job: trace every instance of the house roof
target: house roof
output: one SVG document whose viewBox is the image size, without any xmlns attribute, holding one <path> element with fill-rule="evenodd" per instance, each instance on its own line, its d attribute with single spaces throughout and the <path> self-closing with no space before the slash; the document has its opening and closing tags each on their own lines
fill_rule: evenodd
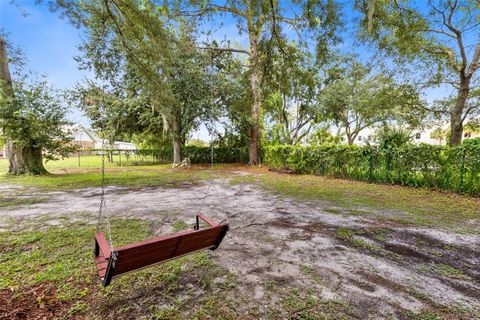
<svg viewBox="0 0 480 320">
<path fill-rule="evenodd" d="M 84 132 L 92 141 L 97 141 L 101 138 L 96 137 L 95 135 L 82 125 L 73 125 L 69 126 L 66 126 L 65 129 L 70 130 L 74 133 Z"/>
</svg>

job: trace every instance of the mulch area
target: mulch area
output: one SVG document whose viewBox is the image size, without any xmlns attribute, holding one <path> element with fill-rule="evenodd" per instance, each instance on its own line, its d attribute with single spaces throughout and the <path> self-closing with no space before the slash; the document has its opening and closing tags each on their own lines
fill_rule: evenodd
<svg viewBox="0 0 480 320">
<path fill-rule="evenodd" d="M 60 302 L 56 298 L 56 291 L 53 284 L 43 283 L 27 288 L 22 288 L 21 292 L 13 291 L 9 289 L 4 289 L 0 290 L 0 319 L 3 320 L 31 319 L 36 320 L 50 319 L 57 317 L 61 314 L 66 314 L 70 307 L 71 303 Z"/>
</svg>

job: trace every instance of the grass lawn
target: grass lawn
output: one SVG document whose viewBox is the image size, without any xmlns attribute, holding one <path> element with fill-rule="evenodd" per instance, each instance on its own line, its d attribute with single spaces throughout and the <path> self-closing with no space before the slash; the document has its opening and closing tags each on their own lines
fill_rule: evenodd
<svg viewBox="0 0 480 320">
<path fill-rule="evenodd" d="M 479 227 L 480 211 L 480 198 L 464 196 L 449 192 L 442 192 L 423 189 L 389 185 L 376 184 L 308 175 L 290 175 L 266 174 L 259 178 L 260 182 L 269 189 L 284 195 L 303 200 L 324 200 L 346 210 L 338 210 L 338 213 L 343 213 L 349 215 L 368 215 L 374 213 L 371 209 L 392 211 L 390 215 L 383 215 L 376 219 L 384 219 L 394 223 L 424 226 L 460 227 L 466 232 L 480 233 Z M 330 212 L 335 213 L 335 209 L 331 207 Z"/>
<path fill-rule="evenodd" d="M 92 187 L 97 187 L 101 185 L 101 156 L 88 156 L 81 158 L 81 167 L 78 166 L 78 159 L 74 157 L 56 161 L 50 161 L 45 163 L 45 167 L 52 174 L 45 176 L 34 176 L 12 177 L 7 176 L 1 173 L 6 173 L 8 169 L 8 161 L 5 159 L 0 159 L 0 184 L 18 184 L 37 187 L 43 190 L 59 190 Z M 131 162 L 121 166 L 115 161 L 111 163 L 106 162 L 106 176 L 105 181 L 106 185 L 125 186 L 138 187 L 143 186 L 158 185 L 166 183 L 173 183 L 181 181 L 193 181 L 210 178 L 212 176 L 205 170 L 190 170 L 172 169 L 170 164 L 158 164 L 148 165 L 149 162 L 143 162 L 140 157 L 136 162 Z"/>
<path fill-rule="evenodd" d="M 114 281 L 111 286 L 104 288 L 100 286 L 96 278 L 92 260 L 92 236 L 95 230 L 94 226 L 64 219 L 61 226 L 44 226 L 48 219 L 31 219 L 21 230 L 0 233 L 0 315 L 4 312 L 9 315 L 17 307 L 17 315 L 21 316 L 22 312 L 33 318 L 70 318 L 75 316 L 98 319 L 113 318 L 139 318 L 143 316 L 156 319 L 201 319 L 221 317 L 227 319 L 235 319 L 235 306 L 228 301 L 235 296 L 235 277 L 213 264 L 205 252 L 178 259 L 155 268 L 126 275 Z M 152 236 L 148 223 L 133 219 L 124 219 L 120 221 L 113 221 L 115 245 L 119 245 L 148 238 Z M 212 282 L 217 277 L 223 278 L 222 282 Z M 136 303 L 124 303 L 128 300 Z M 185 298 L 174 298 L 181 295 Z"/>
<path fill-rule="evenodd" d="M 98 155 L 97 156 L 93 155 L 94 156 L 82 156 L 79 161 L 78 157 L 74 156 L 67 158 L 55 161 L 46 161 L 45 164 L 46 169 L 53 172 L 60 170 L 70 169 L 93 168 L 100 168 L 101 166 L 102 157 Z M 127 159 L 124 154 L 121 159 L 121 164 L 127 166 L 134 166 L 149 165 L 155 162 L 151 157 L 145 157 L 134 155 L 132 155 Z M 120 157 L 117 155 L 113 155 L 113 162 L 105 161 L 105 167 L 120 167 Z M 0 174 L 7 172 L 8 168 L 8 159 L 3 159 L 3 157 L 0 161 Z"/>
</svg>

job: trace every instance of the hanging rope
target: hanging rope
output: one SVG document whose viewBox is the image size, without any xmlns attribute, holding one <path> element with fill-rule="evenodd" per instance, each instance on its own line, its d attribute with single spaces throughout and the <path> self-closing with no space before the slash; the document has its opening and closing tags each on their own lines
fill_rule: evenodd
<svg viewBox="0 0 480 320">
<path fill-rule="evenodd" d="M 206 215 L 205 208 L 205 203 L 206 199 L 210 194 L 212 187 L 217 195 L 218 193 L 217 187 L 213 185 L 213 173 L 215 161 L 214 136 L 216 132 L 216 127 L 213 118 L 211 122 L 211 127 L 209 131 L 210 135 L 210 178 L 208 182 L 206 191 L 202 200 L 201 205 L 202 210 Z M 213 76 L 214 55 L 212 51 L 209 51 L 209 63 L 206 68 L 207 74 L 207 82 L 209 86 L 208 91 L 210 103 L 216 103 L 214 102 L 216 92 L 214 92 L 215 88 L 213 79 L 214 75 Z M 210 39 L 210 35 L 213 29 L 213 15 L 209 14 L 209 20 L 210 28 L 207 33 L 207 45 L 211 45 Z M 222 211 L 226 218 L 222 222 L 228 221 L 228 216 Z"/>
<path fill-rule="evenodd" d="M 102 217 L 102 215 L 105 215 L 105 219 L 106 223 L 108 238 L 110 247 L 113 251 L 113 243 L 112 239 L 110 218 L 108 213 L 106 201 L 105 196 L 105 119 L 104 96 L 102 89 L 101 106 L 100 104 L 101 122 L 102 148 L 101 150 L 102 154 L 101 167 L 101 196 L 100 203 L 97 220 L 96 230 L 99 231 Z"/>
</svg>

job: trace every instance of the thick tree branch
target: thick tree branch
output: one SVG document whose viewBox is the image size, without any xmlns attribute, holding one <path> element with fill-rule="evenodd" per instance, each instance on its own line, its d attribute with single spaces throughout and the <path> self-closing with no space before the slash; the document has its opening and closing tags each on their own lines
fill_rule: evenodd
<svg viewBox="0 0 480 320">
<path fill-rule="evenodd" d="M 477 107 L 479 106 L 477 105 L 473 105 L 475 106 L 471 106 L 466 109 L 463 116 L 462 117 L 462 123 L 464 122 L 471 111 Z"/>
<path fill-rule="evenodd" d="M 450 111 L 445 110 L 441 110 L 429 108 L 423 105 L 424 104 L 419 104 L 418 106 L 423 109 L 429 112 L 439 114 L 446 114 L 450 112 Z"/>
<path fill-rule="evenodd" d="M 218 11 L 223 12 L 229 13 L 242 17 L 246 19 L 248 17 L 247 16 L 246 12 L 232 6 L 230 7 L 218 5 L 210 3 L 209 3 L 202 9 L 194 11 L 181 11 L 180 14 L 186 16 L 201 16 L 207 13 L 216 12 Z"/>
<path fill-rule="evenodd" d="M 453 51 L 446 48 L 440 48 L 436 50 L 431 49 L 427 48 L 424 48 L 425 52 L 436 55 L 442 55 L 446 56 L 449 63 L 455 71 L 461 72 L 461 69 L 458 68 L 457 61 L 455 54 Z"/>
<path fill-rule="evenodd" d="M 119 24 L 116 17 L 112 11 L 109 5 L 108 0 L 104 0 L 104 5 L 108 15 L 113 22 L 114 26 L 117 31 L 121 41 L 126 50 L 127 56 L 133 61 L 143 70 L 146 76 L 147 76 L 156 83 L 160 84 L 156 79 L 148 75 L 147 69 L 144 63 L 140 61 L 137 57 L 132 51 L 134 51 L 130 47 L 126 41 L 126 38 L 123 32 L 122 28 Z M 113 0 L 113 4 L 121 11 L 117 3 Z M 126 14 L 122 12 L 122 14 Z"/>
<path fill-rule="evenodd" d="M 246 54 L 250 56 L 250 52 L 249 51 L 244 49 L 240 49 L 228 47 L 210 47 L 206 46 L 208 47 L 197 47 L 197 49 L 204 50 L 210 50 L 219 51 L 230 52 L 241 53 Z"/>
<path fill-rule="evenodd" d="M 471 77 L 474 73 L 477 70 L 480 57 L 480 43 L 477 43 L 475 50 L 470 66 L 468 67 L 467 76 L 467 77 Z"/>
<path fill-rule="evenodd" d="M 410 9 L 399 4 L 398 0 L 394 0 L 394 2 L 393 2 L 397 8 L 401 11 L 404 11 L 408 13 L 413 13 L 414 11 Z"/>
<path fill-rule="evenodd" d="M 456 35 L 452 33 L 447 32 L 443 30 L 437 29 L 423 29 L 418 31 L 424 32 L 428 32 L 442 34 L 455 39 L 456 37 Z"/>
</svg>

